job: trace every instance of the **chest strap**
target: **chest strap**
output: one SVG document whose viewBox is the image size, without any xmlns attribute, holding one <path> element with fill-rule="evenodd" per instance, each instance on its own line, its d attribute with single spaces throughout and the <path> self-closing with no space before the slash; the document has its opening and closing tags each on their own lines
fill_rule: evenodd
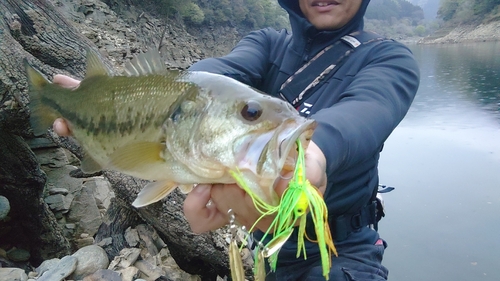
<svg viewBox="0 0 500 281">
<path fill-rule="evenodd" d="M 291 103 L 294 107 L 298 107 L 316 88 L 324 82 L 328 76 L 333 75 L 349 55 L 357 49 L 371 43 L 386 40 L 375 33 L 364 31 L 360 31 L 344 36 L 339 40 L 333 44 L 328 46 L 321 51 L 300 68 L 283 83 L 280 88 L 279 95 L 285 100 Z"/>
</svg>

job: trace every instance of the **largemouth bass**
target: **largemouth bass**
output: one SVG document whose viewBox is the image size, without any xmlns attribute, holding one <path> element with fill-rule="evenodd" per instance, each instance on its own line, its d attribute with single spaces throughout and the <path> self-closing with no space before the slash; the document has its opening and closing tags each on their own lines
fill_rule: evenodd
<svg viewBox="0 0 500 281">
<path fill-rule="evenodd" d="M 95 53 L 88 51 L 86 76 L 77 89 L 67 89 L 51 83 L 25 61 L 29 85 L 31 125 L 36 135 L 43 134 L 56 118 L 62 117 L 66 119 L 72 133 L 86 153 L 80 169 L 88 173 L 104 169 L 115 170 L 135 177 L 154 181 L 145 186 L 133 204 L 137 208 L 160 200 L 176 187 L 180 187 L 184 192 L 189 192 L 196 183 L 235 183 L 234 172 L 258 198 L 271 205 L 277 205 L 279 201 L 273 186 L 291 151 L 296 148 L 297 139 L 306 147 L 315 127 L 315 121 L 301 117 L 289 103 L 270 96 L 226 76 L 203 72 L 177 71 L 167 70 L 157 52 L 149 52 L 138 56 L 126 65 L 126 76 L 111 76 Z"/>
</svg>

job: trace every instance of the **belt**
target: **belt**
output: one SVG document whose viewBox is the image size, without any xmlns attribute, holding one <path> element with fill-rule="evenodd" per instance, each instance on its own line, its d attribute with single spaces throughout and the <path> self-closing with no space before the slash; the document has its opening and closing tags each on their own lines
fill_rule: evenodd
<svg viewBox="0 0 500 281">
<path fill-rule="evenodd" d="M 371 203 L 363 207 L 359 210 L 355 212 L 351 213 L 344 214 L 336 217 L 329 217 L 328 220 L 333 239 L 338 242 L 347 239 L 350 234 L 361 230 L 361 228 L 366 227 L 372 225 L 376 225 L 377 221 L 376 218 L 377 202 L 373 200 Z M 308 237 L 314 240 L 316 239 L 315 230 L 314 232 L 314 227 L 311 222 L 306 229 Z"/>
<path fill-rule="evenodd" d="M 336 241 L 341 241 L 346 239 L 352 232 L 358 232 L 362 228 L 367 226 L 376 224 L 376 216 L 377 202 L 373 200 L 371 203 L 365 206 L 358 211 L 353 213 L 348 214 L 344 214 L 340 216 L 332 218 L 329 222 L 332 234 L 333 239 Z"/>
</svg>

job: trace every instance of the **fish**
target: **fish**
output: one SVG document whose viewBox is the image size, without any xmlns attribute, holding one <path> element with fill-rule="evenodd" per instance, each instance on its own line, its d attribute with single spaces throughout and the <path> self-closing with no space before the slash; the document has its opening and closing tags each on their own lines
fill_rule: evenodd
<svg viewBox="0 0 500 281">
<path fill-rule="evenodd" d="M 132 206 L 141 207 L 161 200 L 177 187 L 184 193 L 190 192 L 196 184 L 227 183 L 236 183 L 235 174 L 257 198 L 270 205 L 277 206 L 280 199 L 274 191 L 274 184 L 283 169 L 290 165 L 291 158 L 299 143 L 306 148 L 316 127 L 316 122 L 312 119 L 303 117 L 286 101 L 269 95 L 227 76 L 201 71 L 168 70 L 157 51 L 150 51 L 139 55 L 125 65 L 124 74 L 112 75 L 94 51 L 88 51 L 86 74 L 77 89 L 68 89 L 52 83 L 25 60 L 24 62 L 29 86 L 30 123 L 35 136 L 45 134 L 56 118 L 65 118 L 73 136 L 83 148 L 84 154 L 80 167 L 85 174 L 105 170 L 112 170 L 150 181 L 139 193 Z"/>
</svg>

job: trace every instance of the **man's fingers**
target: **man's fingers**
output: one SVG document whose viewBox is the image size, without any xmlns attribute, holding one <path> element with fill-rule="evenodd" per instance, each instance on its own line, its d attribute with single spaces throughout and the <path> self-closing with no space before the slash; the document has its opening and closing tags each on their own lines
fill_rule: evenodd
<svg viewBox="0 0 500 281">
<path fill-rule="evenodd" d="M 289 182 L 293 176 L 293 172 L 287 172 L 279 177 L 276 181 L 274 185 L 274 189 L 279 198 L 280 198 L 288 186 Z"/>
<path fill-rule="evenodd" d="M 53 79 L 53 83 L 56 84 L 60 85 L 61 87 L 73 89 L 78 87 L 80 83 L 80 81 L 72 78 L 68 76 L 64 75 L 56 74 Z"/>
<path fill-rule="evenodd" d="M 71 134 L 71 132 L 67 123 L 64 119 L 60 118 L 59 118 L 55 120 L 53 124 L 53 128 L 54 132 L 60 136 L 70 136 Z"/>
<path fill-rule="evenodd" d="M 199 184 L 192 192 L 189 193 L 184 202 L 184 213 L 194 233 L 200 233 L 217 229 L 227 224 L 227 215 L 220 213 L 214 205 L 209 203 L 211 196 L 211 185 L 203 185 Z"/>
<path fill-rule="evenodd" d="M 312 185 L 319 189 L 321 193 L 325 192 L 327 182 L 326 167 L 326 159 L 323 153 L 319 147 L 311 140 L 305 154 L 306 176 Z"/>
<path fill-rule="evenodd" d="M 72 78 L 68 76 L 64 75 L 56 74 L 53 79 L 53 83 L 65 88 L 74 89 L 78 87 L 80 83 L 80 81 Z M 69 127 L 67 122 L 63 119 L 59 118 L 55 120 L 53 124 L 53 128 L 54 132 L 60 136 L 69 136 L 71 135 L 71 131 Z"/>
<path fill-rule="evenodd" d="M 226 218 L 226 225 L 229 220 L 228 212 L 230 208 L 235 216 L 237 224 L 244 226 L 248 229 L 252 226 L 255 221 L 259 216 L 249 195 L 241 188 L 235 184 L 228 184 L 224 185 L 214 185 L 212 191 L 212 199 L 216 202 L 217 208 L 221 214 L 225 214 Z"/>
</svg>

